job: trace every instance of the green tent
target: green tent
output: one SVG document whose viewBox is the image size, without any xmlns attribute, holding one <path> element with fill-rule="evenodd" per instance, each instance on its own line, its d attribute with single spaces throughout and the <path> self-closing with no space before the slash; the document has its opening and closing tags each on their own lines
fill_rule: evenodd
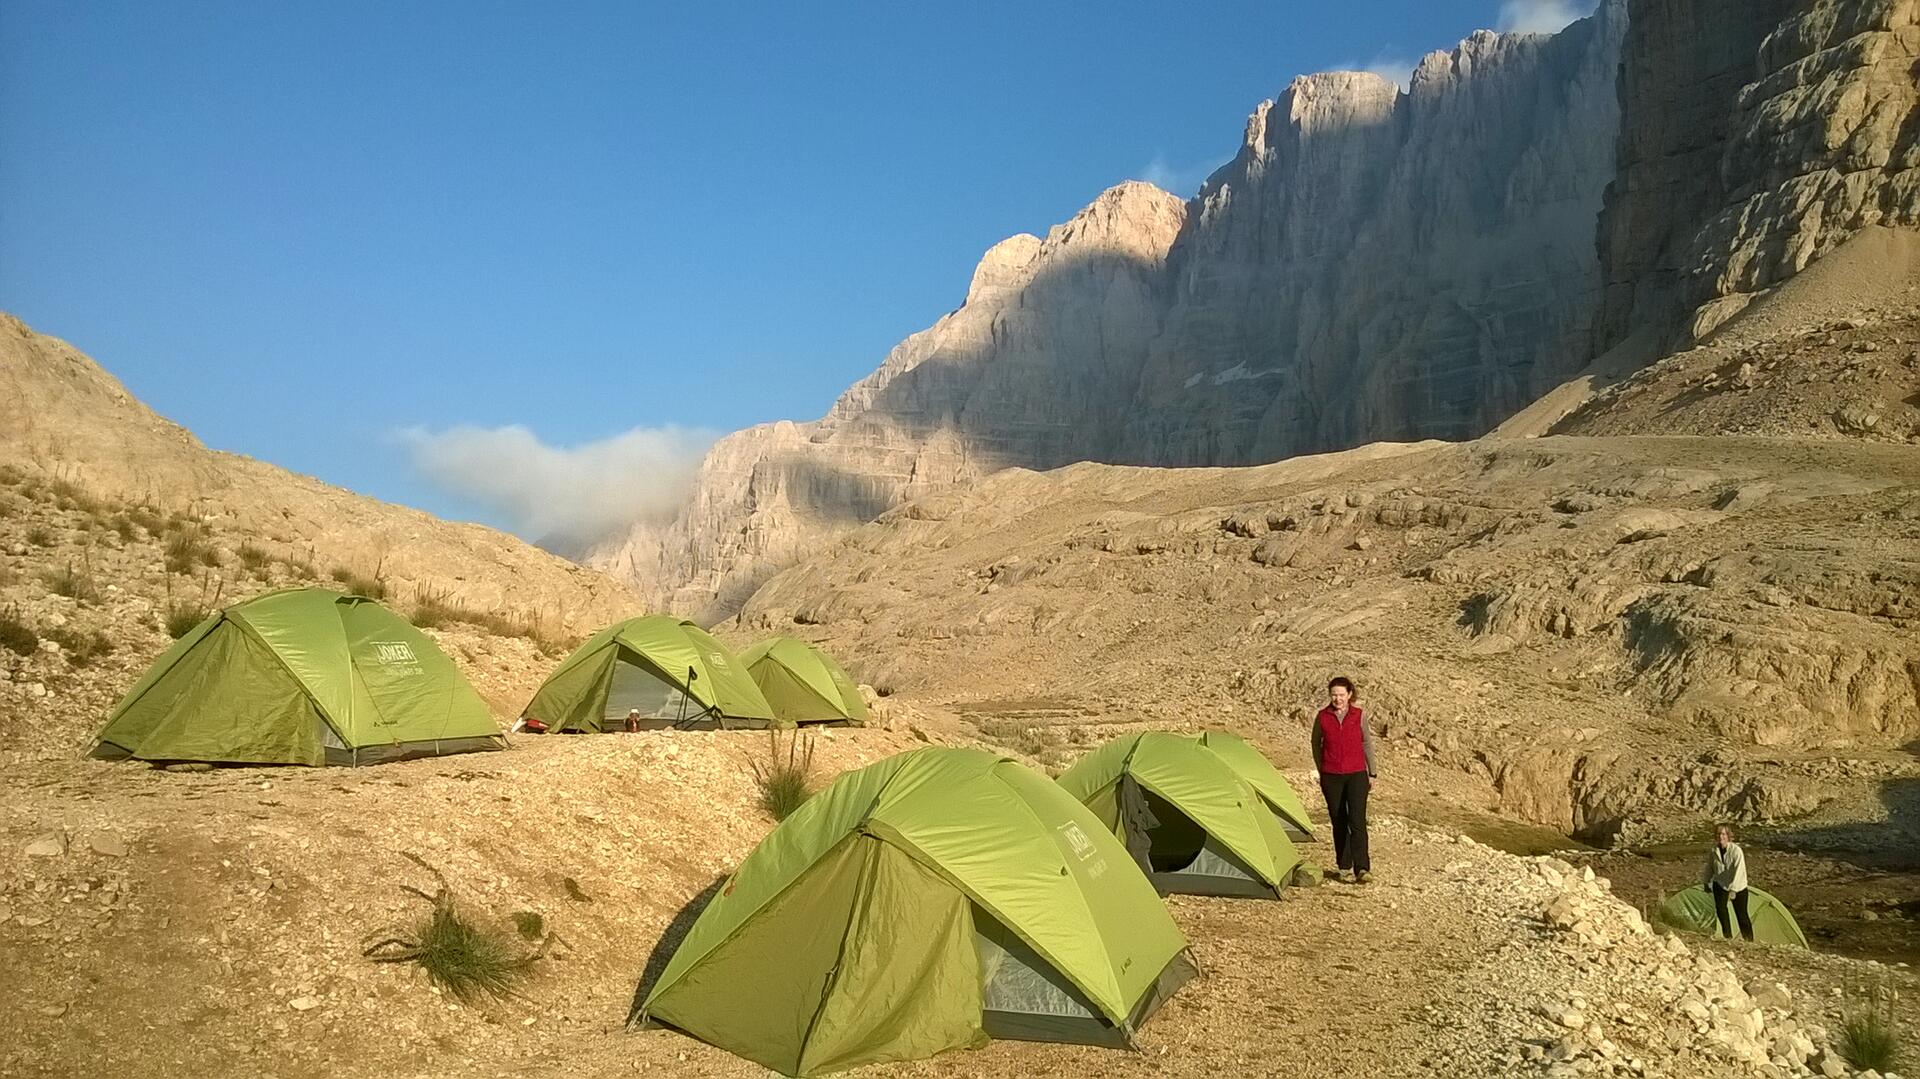
<svg viewBox="0 0 1920 1079">
<path fill-rule="evenodd" d="M 1157 731 L 1116 738 L 1089 752 L 1058 778 L 1059 786 L 1090 809 L 1108 831 L 1122 839 L 1129 854 L 1161 892 L 1276 897 L 1301 859 L 1280 820 L 1253 786 L 1200 738 Z"/>
<path fill-rule="evenodd" d="M 841 776 L 773 830 L 726 881 L 679 945 L 634 1017 L 639 1023 L 667 1025 L 788 1075 L 815 1075 L 875 1062 L 920 1059 L 996 1037 L 1126 1046 L 1151 1013 L 1194 973 L 1183 936 L 1115 839 L 1058 786 L 1019 763 L 978 750 L 929 747 L 907 752 Z"/>
<path fill-rule="evenodd" d="M 622 731 L 629 713 L 637 710 L 641 728 L 718 728 L 782 726 L 742 662 L 714 638 L 692 622 L 669 616 L 644 616 L 620 622 L 599 631 L 568 656 L 544 682 L 523 712 L 557 732 Z"/>
<path fill-rule="evenodd" d="M 504 748 L 504 739 L 484 703 L 449 658 L 413 626 L 373 600 L 316 588 L 297 588 L 267 593 L 214 614 L 179 639 L 155 662 L 111 714 L 91 753 L 98 758 L 274 764 L 364 764 L 415 757 Z"/>
<path fill-rule="evenodd" d="M 1808 941 L 1787 906 L 1773 895 L 1757 888 L 1749 888 L 1748 910 L 1757 943 L 1809 948 Z M 1713 897 L 1701 886 L 1696 885 L 1679 891 L 1662 902 L 1655 915 L 1658 921 L 1673 928 L 1718 938 L 1721 936 Z M 1734 917 L 1730 908 L 1729 919 Z"/>
<path fill-rule="evenodd" d="M 1313 839 L 1310 822 L 1305 806 L 1285 778 L 1264 754 L 1237 735 L 1218 731 L 1206 731 L 1198 736 L 1200 743 L 1223 761 L 1251 786 L 1280 818 L 1290 837 L 1296 840 L 1309 840 Z"/>
<path fill-rule="evenodd" d="M 789 637 L 776 637 L 758 642 L 739 656 L 779 719 L 796 723 L 815 723 L 833 725 L 866 724 L 868 709 L 856 685 L 832 658 L 811 644 Z"/>
</svg>

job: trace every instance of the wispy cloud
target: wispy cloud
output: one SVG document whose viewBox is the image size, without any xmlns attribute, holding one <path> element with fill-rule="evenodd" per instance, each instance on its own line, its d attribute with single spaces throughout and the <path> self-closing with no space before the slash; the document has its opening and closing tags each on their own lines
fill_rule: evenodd
<svg viewBox="0 0 1920 1079">
<path fill-rule="evenodd" d="M 436 432 L 414 426 L 398 433 L 414 468 L 432 484 L 502 514 L 519 534 L 565 553 L 580 553 L 597 542 L 615 537 L 640 520 L 665 517 L 676 510 L 705 451 L 718 435 L 712 431 L 674 426 L 636 428 L 622 434 L 569 447 L 549 445 L 523 425 L 488 428 L 460 426 Z"/>
<path fill-rule="evenodd" d="M 1540 33 L 1557 33 L 1572 22 L 1589 14 L 1594 10 L 1596 0 L 1503 0 L 1495 28 L 1503 32 Z"/>
<path fill-rule="evenodd" d="M 1136 171 L 1131 178 L 1143 181 L 1184 198 L 1194 195 L 1209 175 L 1231 160 L 1230 156 L 1178 165 L 1169 162 L 1163 153 L 1156 152 L 1151 161 Z"/>
<path fill-rule="evenodd" d="M 1414 59 L 1396 55 L 1383 53 L 1366 62 L 1350 61 L 1332 65 L 1331 70 L 1368 72 L 1379 76 L 1404 90 L 1408 88 L 1411 74 L 1417 63 Z"/>
</svg>

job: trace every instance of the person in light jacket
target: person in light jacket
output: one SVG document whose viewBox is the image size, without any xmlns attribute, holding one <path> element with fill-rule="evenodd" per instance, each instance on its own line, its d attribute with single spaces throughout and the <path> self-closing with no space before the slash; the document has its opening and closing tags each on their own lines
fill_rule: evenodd
<svg viewBox="0 0 1920 1079">
<path fill-rule="evenodd" d="M 1729 919 L 1729 905 L 1738 924 L 1740 936 L 1750 943 L 1754 935 L 1748 907 L 1748 872 L 1742 848 L 1732 841 L 1731 827 L 1722 825 L 1717 828 L 1715 844 L 1709 848 L 1703 874 L 1703 887 L 1713 896 L 1721 936 L 1733 940 L 1733 927 Z"/>
<path fill-rule="evenodd" d="M 1345 677 L 1334 677 L 1328 684 L 1330 703 L 1317 714 L 1311 731 L 1311 750 L 1323 794 L 1327 803 L 1339 875 L 1351 869 L 1355 883 L 1366 883 L 1371 873 L 1365 805 L 1375 771 L 1373 743 L 1362 709 L 1353 703 L 1354 684 Z"/>
</svg>

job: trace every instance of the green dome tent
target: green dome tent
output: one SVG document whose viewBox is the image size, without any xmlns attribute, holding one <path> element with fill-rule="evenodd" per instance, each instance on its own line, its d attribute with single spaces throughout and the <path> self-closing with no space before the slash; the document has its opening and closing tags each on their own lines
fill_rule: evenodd
<svg viewBox="0 0 1920 1079">
<path fill-rule="evenodd" d="M 719 728 L 783 726 L 743 665 L 729 650 L 692 622 L 669 616 L 642 616 L 600 630 L 569 655 L 544 682 L 523 712 L 557 732 L 622 731 L 628 712 L 638 710 L 643 728 Z"/>
<path fill-rule="evenodd" d="M 1749 888 L 1748 910 L 1756 942 L 1803 948 L 1809 948 L 1808 941 L 1787 906 L 1776 897 L 1758 888 Z M 1671 927 L 1717 938 L 1721 936 L 1713 897 L 1701 886 L 1696 885 L 1677 892 L 1663 901 L 1656 912 L 1656 920 Z"/>
<path fill-rule="evenodd" d="M 97 758 L 273 764 L 365 764 L 414 757 L 504 748 L 504 739 L 488 709 L 451 660 L 413 626 L 373 600 L 316 588 L 274 591 L 217 612 L 176 641 L 148 670 L 110 715 L 91 752 Z"/>
<path fill-rule="evenodd" d="M 1273 812 L 1279 816 L 1290 838 L 1297 840 L 1313 839 L 1310 822 L 1305 806 L 1285 778 L 1264 754 L 1237 735 L 1218 731 L 1206 731 L 1198 735 L 1199 742 L 1230 767 L 1259 794 Z"/>
<path fill-rule="evenodd" d="M 992 1037 L 1129 1046 L 1134 1032 L 1193 972 L 1182 933 L 1117 842 L 1064 790 L 1021 764 L 980 750 L 930 747 L 907 752 L 841 776 L 774 829 L 727 880 L 678 946 L 634 1017 L 640 1024 L 669 1026 L 788 1075 L 815 1075 L 871 1063 L 925 1058 L 950 1049 L 979 1046 Z"/>
<path fill-rule="evenodd" d="M 868 709 L 857 687 L 833 658 L 809 643 L 789 637 L 775 637 L 756 643 L 739 656 L 779 719 L 795 723 L 846 724 L 864 725 L 868 718 Z"/>
<path fill-rule="evenodd" d="M 1058 778 L 1059 786 L 1092 811 L 1106 829 L 1124 842 L 1127 851 L 1161 892 L 1275 898 L 1301 860 L 1279 817 L 1255 789 L 1201 738 L 1158 731 L 1117 738 L 1091 750 Z"/>
</svg>

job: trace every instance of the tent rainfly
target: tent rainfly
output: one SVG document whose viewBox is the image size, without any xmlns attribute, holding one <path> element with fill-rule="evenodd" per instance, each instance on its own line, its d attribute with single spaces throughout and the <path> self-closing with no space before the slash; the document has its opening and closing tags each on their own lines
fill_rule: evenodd
<svg viewBox="0 0 1920 1079">
<path fill-rule="evenodd" d="M 742 652 L 740 658 L 779 719 L 797 724 L 864 725 L 868 718 L 868 709 L 856 685 L 829 655 L 809 643 L 790 637 L 775 637 L 759 642 Z"/>
<path fill-rule="evenodd" d="M 1160 732 L 1148 732 L 1114 739 L 1090 751 L 1058 778 L 1060 787 L 1091 810 L 1107 831 L 1120 838 L 1129 854 L 1161 892 L 1276 898 L 1302 860 L 1279 818 L 1259 792 L 1199 737 Z"/>
<path fill-rule="evenodd" d="M 1748 910 L 1756 942 L 1808 949 L 1808 941 L 1787 906 L 1773 895 L 1758 888 L 1749 888 Z M 1674 928 L 1717 938 L 1721 936 L 1713 897 L 1701 886 L 1695 885 L 1677 892 L 1663 901 L 1656 912 L 1658 921 Z"/>
<path fill-rule="evenodd" d="M 1200 744 L 1222 760 L 1258 793 L 1272 811 L 1279 817 L 1290 838 L 1297 840 L 1313 839 L 1309 818 L 1304 804 L 1285 778 L 1264 754 L 1236 734 L 1218 731 L 1206 731 L 1197 736 Z"/>
<path fill-rule="evenodd" d="M 274 591 L 217 612 L 181 637 L 154 663 L 110 715 L 91 752 L 97 758 L 262 764 L 353 765 L 505 747 L 504 738 L 483 702 L 451 660 L 413 626 L 373 600 L 317 588 Z"/>
<path fill-rule="evenodd" d="M 788 1075 L 811 1076 L 877 1062 L 922 1059 L 996 1037 L 1128 1046 L 1137 1028 L 1194 972 L 1183 935 L 1115 839 L 1060 787 L 1019 763 L 980 750 L 928 747 L 897 755 L 838 778 L 773 830 L 720 888 L 672 955 L 633 1018 L 638 1024 L 669 1026 Z"/>
<path fill-rule="evenodd" d="M 742 662 L 714 638 L 692 622 L 669 616 L 646 616 L 620 622 L 599 631 L 568 656 L 544 682 L 523 712 L 557 732 L 622 731 L 629 713 L 638 711 L 642 728 L 699 729 L 782 726 Z"/>
</svg>

